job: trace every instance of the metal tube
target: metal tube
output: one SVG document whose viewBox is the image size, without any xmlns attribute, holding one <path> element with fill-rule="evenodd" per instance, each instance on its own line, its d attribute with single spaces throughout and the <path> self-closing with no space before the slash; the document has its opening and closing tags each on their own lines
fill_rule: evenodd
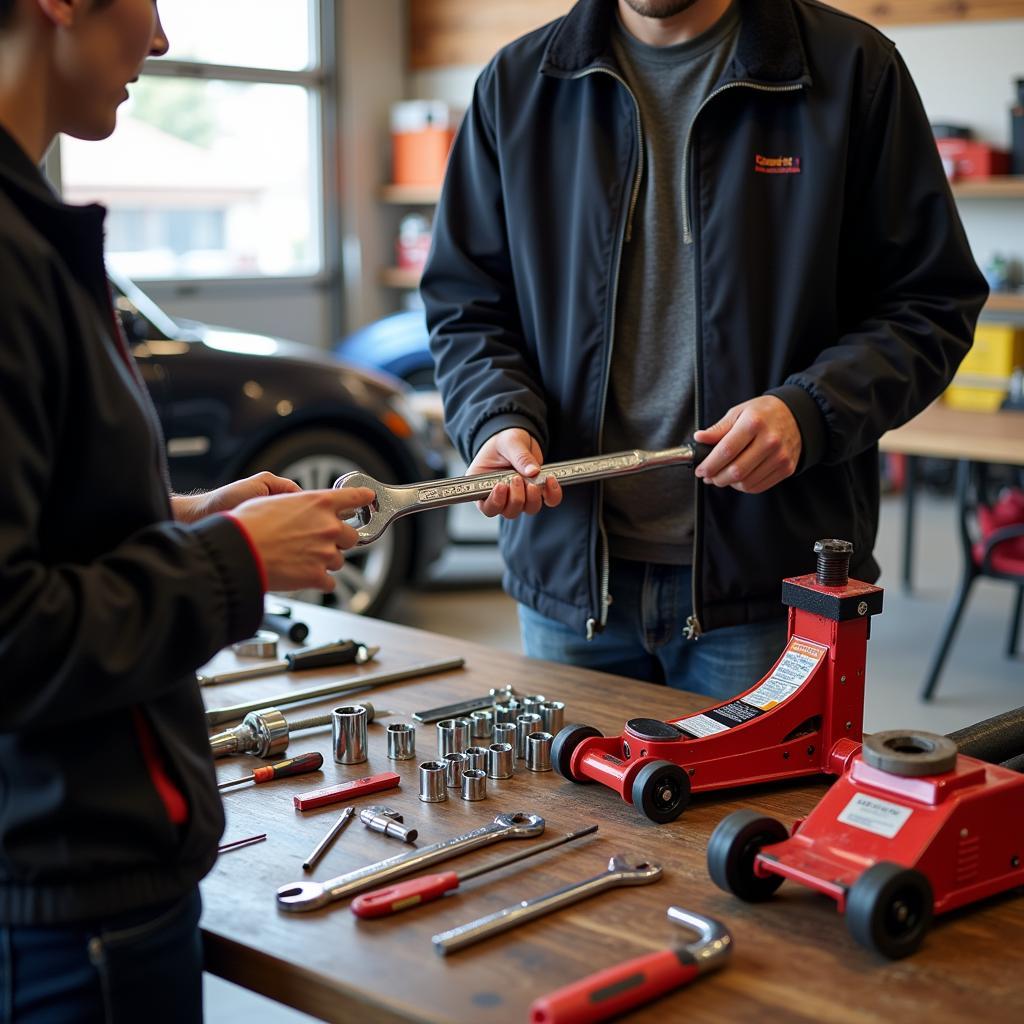
<svg viewBox="0 0 1024 1024">
<path fill-rule="evenodd" d="M 536 731 L 527 736 L 527 769 L 533 772 L 548 772 L 552 770 L 551 759 L 551 747 L 553 736 L 547 732 Z"/>
<path fill-rule="evenodd" d="M 468 801 L 479 801 L 486 798 L 486 772 L 478 769 L 469 769 L 463 772 L 461 790 L 462 799 Z"/>
<path fill-rule="evenodd" d="M 334 709 L 332 716 L 332 734 L 334 759 L 336 763 L 348 765 L 367 762 L 367 748 L 368 744 L 367 729 L 368 714 L 366 708 L 359 705 L 349 705 Z"/>
<path fill-rule="evenodd" d="M 558 701 L 548 701 L 541 704 L 538 710 L 542 717 L 543 731 L 556 735 L 563 728 L 564 722 L 565 703 Z"/>
<path fill-rule="evenodd" d="M 443 760 L 446 766 L 446 782 L 447 788 L 461 789 L 463 775 L 468 762 L 465 753 L 459 752 L 450 752 L 444 756 Z"/>
<path fill-rule="evenodd" d="M 415 744 L 416 734 L 413 726 L 401 722 L 387 726 L 388 759 L 401 760 L 412 759 L 415 755 Z"/>
<path fill-rule="evenodd" d="M 514 773 L 514 747 L 508 743 L 494 743 L 489 746 L 488 776 L 493 779 L 504 779 L 511 778 Z"/>
<path fill-rule="evenodd" d="M 446 774 L 446 765 L 439 761 L 430 761 L 419 764 L 419 799 L 424 802 L 442 802 L 447 800 L 447 791 L 445 782 Z"/>
<path fill-rule="evenodd" d="M 519 715 L 516 721 L 517 728 L 516 739 L 516 758 L 522 760 L 526 758 L 527 750 L 527 739 L 530 734 L 540 730 L 542 726 L 542 720 L 539 714 L 531 712 Z"/>
<path fill-rule="evenodd" d="M 240 719 L 250 712 L 314 699 L 335 697 L 350 691 L 375 687 L 464 667 L 465 661 L 461 657 L 417 664 L 395 672 L 363 675 L 344 682 L 333 681 L 327 684 L 302 690 L 294 690 L 246 703 L 206 711 L 206 724 L 211 726 Z"/>
</svg>

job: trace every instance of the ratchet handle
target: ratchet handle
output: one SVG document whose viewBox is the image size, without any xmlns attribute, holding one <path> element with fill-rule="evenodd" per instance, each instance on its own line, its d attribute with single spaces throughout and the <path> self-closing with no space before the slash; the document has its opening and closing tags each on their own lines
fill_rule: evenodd
<svg viewBox="0 0 1024 1024">
<path fill-rule="evenodd" d="M 333 643 L 301 649 L 284 656 L 290 671 L 335 666 L 355 662 L 361 644 L 353 640 L 339 640 Z"/>
<path fill-rule="evenodd" d="M 254 783 L 259 784 L 282 778 L 299 775 L 318 770 L 323 766 L 323 755 L 318 752 L 311 752 L 255 769 L 252 775 Z"/>
<path fill-rule="evenodd" d="M 449 871 L 429 875 L 401 882 L 360 895 L 351 903 L 351 910 L 359 917 L 365 919 L 386 916 L 439 898 L 445 893 L 458 887 L 460 879 L 455 872 Z"/>
<path fill-rule="evenodd" d="M 638 957 L 593 974 L 536 1000 L 530 1007 L 530 1024 L 594 1024 L 645 1004 L 693 980 L 700 971 L 687 949 L 666 949 Z"/>
</svg>

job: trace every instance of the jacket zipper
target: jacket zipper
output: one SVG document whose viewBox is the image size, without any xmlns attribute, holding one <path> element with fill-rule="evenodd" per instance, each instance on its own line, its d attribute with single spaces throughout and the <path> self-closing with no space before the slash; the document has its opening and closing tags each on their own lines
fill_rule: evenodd
<svg viewBox="0 0 1024 1024">
<path fill-rule="evenodd" d="M 600 452 L 603 438 L 604 419 L 614 340 L 618 286 L 622 251 L 625 243 L 631 240 L 634 215 L 644 168 L 643 132 L 639 104 L 632 90 L 622 76 L 607 67 L 594 67 L 573 76 L 573 80 L 599 73 L 607 74 L 623 86 L 634 104 L 638 158 L 624 231 L 620 237 L 615 257 L 614 282 L 608 329 L 608 348 L 603 380 L 601 403 L 601 417 L 598 428 L 597 445 Z M 592 640 L 596 632 L 605 627 L 610 603 L 610 560 L 609 547 L 601 513 L 599 508 L 598 526 L 601 542 L 600 582 L 598 619 L 588 618 L 586 625 L 586 640 Z M 599 506 L 604 495 L 599 491 Z"/>
<path fill-rule="evenodd" d="M 683 241 L 688 245 L 694 242 L 689 206 L 690 149 L 694 126 L 700 113 L 714 97 L 730 89 L 741 87 L 763 92 L 793 92 L 804 88 L 802 83 L 779 86 L 771 86 L 755 82 L 738 80 L 724 84 L 711 92 L 699 106 L 689 126 L 684 144 L 682 191 Z M 694 496 L 694 532 L 691 565 L 691 611 L 683 631 L 684 638 L 688 640 L 698 640 L 703 632 L 700 620 L 699 582 L 702 569 L 700 555 L 700 530 L 702 515 L 702 503 L 701 492 L 697 489 Z M 702 368 L 701 351 L 702 331 L 697 340 L 694 353 L 695 365 L 694 389 L 695 393 L 695 408 L 699 417 L 701 408 L 701 382 Z M 695 259 L 695 299 L 699 303 L 699 252 Z M 700 323 L 699 309 L 696 323 Z"/>
</svg>

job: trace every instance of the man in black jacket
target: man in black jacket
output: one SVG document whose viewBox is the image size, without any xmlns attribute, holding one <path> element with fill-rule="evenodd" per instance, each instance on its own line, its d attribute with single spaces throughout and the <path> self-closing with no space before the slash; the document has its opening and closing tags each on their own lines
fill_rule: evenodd
<svg viewBox="0 0 1024 1024">
<path fill-rule="evenodd" d="M 480 508 L 501 517 L 506 589 L 518 600 L 525 651 L 724 697 L 753 685 L 780 651 L 786 630 L 779 599 L 780 579 L 812 569 L 814 539 L 830 535 L 854 542 L 853 576 L 874 582 L 879 492 L 877 439 L 921 410 L 943 390 L 968 348 L 986 289 L 967 246 L 919 98 L 893 44 L 866 24 L 811 0 L 580 0 L 566 16 L 503 48 L 484 70 L 452 152 L 422 289 L 449 431 L 473 472 L 514 467 L 523 478 L 496 488 Z M 636 447 L 657 448 L 681 443 L 694 435 L 715 448 L 695 475 L 671 467 L 590 487 L 529 483 L 544 462 Z"/>
<path fill-rule="evenodd" d="M 300 493 L 292 482 L 264 473 L 203 495 L 171 497 L 157 418 L 115 319 L 102 259 L 103 208 L 64 206 L 49 189 L 37 166 L 58 130 L 91 139 L 111 134 L 117 108 L 147 55 L 161 55 L 167 47 L 152 0 L 0 0 L 0 1017 L 29 1022 L 196 1021 L 202 1018 L 198 880 L 212 867 L 224 822 L 194 670 L 226 644 L 253 634 L 261 619 L 264 589 L 332 588 L 330 575 L 358 537 L 338 516 L 373 498 L 367 489 Z"/>
</svg>

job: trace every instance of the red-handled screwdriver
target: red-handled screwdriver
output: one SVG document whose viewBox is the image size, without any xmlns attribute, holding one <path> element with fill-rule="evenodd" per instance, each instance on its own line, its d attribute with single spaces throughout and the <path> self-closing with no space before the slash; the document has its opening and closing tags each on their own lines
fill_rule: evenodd
<svg viewBox="0 0 1024 1024">
<path fill-rule="evenodd" d="M 456 889 L 463 881 L 503 867 L 596 832 L 599 828 L 596 824 L 559 837 L 480 866 L 458 873 L 451 871 L 427 875 L 359 895 L 350 905 L 353 912 L 361 918 L 374 918 L 389 915 L 437 899 L 447 892 Z"/>
<path fill-rule="evenodd" d="M 218 789 L 222 790 L 229 787 L 249 782 L 259 784 L 281 778 L 309 773 L 320 769 L 323 764 L 323 755 L 318 752 L 311 752 L 258 768 L 248 775 L 227 781 L 218 785 Z"/>
<path fill-rule="evenodd" d="M 698 976 L 723 966 L 730 955 L 732 944 L 731 935 L 721 922 L 678 907 L 669 907 L 669 919 L 698 933 L 701 937 L 697 943 L 646 954 L 598 972 L 536 1000 L 530 1007 L 530 1024 L 597 1024 L 644 1004 L 688 983 Z"/>
</svg>

